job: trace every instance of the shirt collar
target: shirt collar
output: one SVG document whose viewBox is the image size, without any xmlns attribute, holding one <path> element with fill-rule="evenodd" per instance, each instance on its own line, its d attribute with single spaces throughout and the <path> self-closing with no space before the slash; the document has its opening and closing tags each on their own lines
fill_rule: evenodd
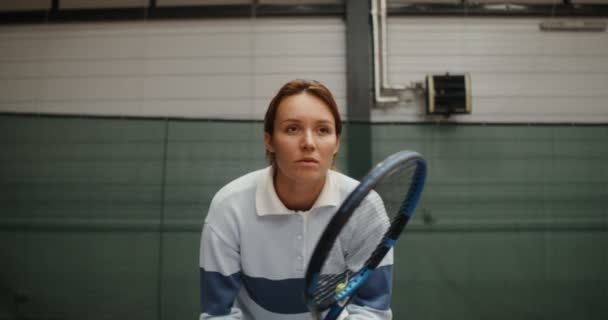
<svg viewBox="0 0 608 320">
<path fill-rule="evenodd" d="M 291 210 L 285 207 L 279 198 L 274 187 L 273 178 L 273 170 L 271 166 L 269 166 L 261 172 L 258 179 L 256 189 L 256 211 L 259 216 L 270 215 L 296 214 L 298 211 Z M 339 202 L 339 197 L 338 188 L 333 177 L 334 172 L 330 170 L 326 176 L 325 184 L 319 196 L 313 205 L 311 211 L 316 208 L 328 206 L 337 206 Z"/>
</svg>

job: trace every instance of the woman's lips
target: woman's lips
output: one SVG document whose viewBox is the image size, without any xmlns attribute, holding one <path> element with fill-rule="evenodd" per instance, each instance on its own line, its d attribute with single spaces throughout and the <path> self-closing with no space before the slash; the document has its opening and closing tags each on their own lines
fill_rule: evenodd
<svg viewBox="0 0 608 320">
<path fill-rule="evenodd" d="M 319 161 L 315 159 L 311 158 L 305 158 L 297 161 L 298 164 L 308 166 L 314 166 L 318 165 Z"/>
</svg>

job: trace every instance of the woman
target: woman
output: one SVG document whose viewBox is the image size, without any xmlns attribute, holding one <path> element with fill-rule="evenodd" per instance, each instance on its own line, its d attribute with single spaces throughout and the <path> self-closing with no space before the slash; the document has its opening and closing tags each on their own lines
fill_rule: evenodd
<svg viewBox="0 0 608 320">
<path fill-rule="evenodd" d="M 303 301 L 304 277 L 308 261 L 320 235 L 340 204 L 358 182 L 331 169 L 340 145 L 341 122 L 335 100 L 329 90 L 317 81 L 293 80 L 284 85 L 270 103 L 264 121 L 264 140 L 269 167 L 245 175 L 229 183 L 214 196 L 202 231 L 200 259 L 201 319 L 244 319 L 267 320 L 312 319 Z M 391 319 L 391 311 L 389 306 L 392 277 L 392 255 L 388 255 L 381 267 L 358 293 L 344 313 L 347 319 Z"/>
</svg>

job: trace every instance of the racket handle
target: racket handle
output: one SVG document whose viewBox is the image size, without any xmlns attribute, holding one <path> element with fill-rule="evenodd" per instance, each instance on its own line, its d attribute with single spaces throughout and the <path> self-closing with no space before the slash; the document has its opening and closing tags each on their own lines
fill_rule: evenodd
<svg viewBox="0 0 608 320">
<path fill-rule="evenodd" d="M 342 312 L 345 306 L 346 305 L 334 305 L 329 311 L 324 319 L 325 320 L 334 320 L 338 319 L 338 318 Z"/>
</svg>

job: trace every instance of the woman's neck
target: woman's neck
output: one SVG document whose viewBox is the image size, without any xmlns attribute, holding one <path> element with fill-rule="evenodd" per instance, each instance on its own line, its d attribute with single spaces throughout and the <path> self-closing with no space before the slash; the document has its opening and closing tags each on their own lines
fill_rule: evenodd
<svg viewBox="0 0 608 320">
<path fill-rule="evenodd" d="M 307 211 L 311 209 L 318 197 L 322 191 L 325 184 L 325 177 L 320 181 L 316 181 L 308 183 L 297 182 L 275 171 L 274 178 L 274 186 L 277 194 L 282 203 L 290 210 L 301 211 Z"/>
</svg>

